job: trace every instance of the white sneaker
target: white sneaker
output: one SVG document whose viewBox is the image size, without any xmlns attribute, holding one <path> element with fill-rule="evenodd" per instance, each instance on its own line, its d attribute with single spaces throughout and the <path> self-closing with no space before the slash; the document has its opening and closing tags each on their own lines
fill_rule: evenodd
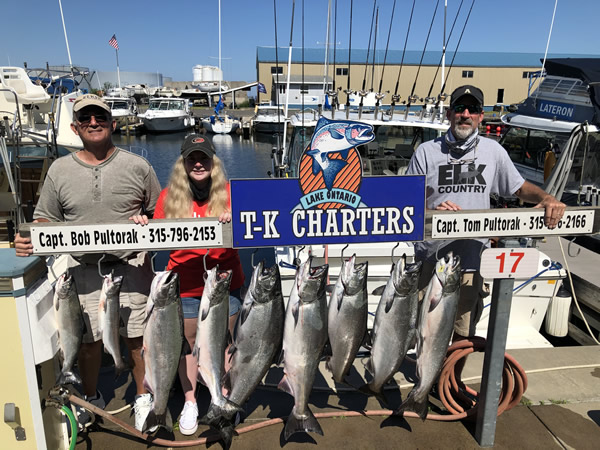
<svg viewBox="0 0 600 450">
<path fill-rule="evenodd" d="M 138 431 L 142 431 L 143 426 L 150 411 L 152 407 L 152 397 L 150 393 L 145 393 L 147 394 L 136 395 L 135 400 L 134 406 L 135 420 L 135 427 Z M 158 427 L 154 425 L 154 427 L 147 431 L 152 432 L 156 431 Z"/>
<path fill-rule="evenodd" d="M 185 403 L 179 419 L 179 429 L 182 435 L 191 435 L 197 430 L 198 426 L 198 408 L 197 404 L 190 401 L 186 401 Z"/>
</svg>

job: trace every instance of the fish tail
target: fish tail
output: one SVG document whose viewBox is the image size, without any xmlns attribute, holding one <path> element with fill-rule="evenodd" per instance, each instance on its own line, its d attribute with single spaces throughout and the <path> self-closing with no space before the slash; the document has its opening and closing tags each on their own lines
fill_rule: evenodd
<svg viewBox="0 0 600 450">
<path fill-rule="evenodd" d="M 302 416 L 297 416 L 295 413 L 295 406 L 285 423 L 284 436 L 287 441 L 292 434 L 299 432 L 314 432 L 323 435 L 323 432 L 318 421 L 307 406 L 306 413 Z"/>
<path fill-rule="evenodd" d="M 386 398 L 383 392 L 383 390 L 377 390 L 373 389 L 371 384 L 370 383 L 362 386 L 358 388 L 359 391 L 367 395 L 376 397 L 377 400 L 383 405 L 387 408 L 388 407 L 388 403 Z"/>
<path fill-rule="evenodd" d="M 233 424 L 231 422 L 227 422 L 224 426 L 219 427 L 218 434 L 219 432 L 224 449 L 228 450 L 231 446 L 233 435 L 238 433 L 235 432 Z"/>
<path fill-rule="evenodd" d="M 67 371 L 61 373 L 57 381 L 57 384 L 63 386 L 63 385 L 72 384 L 77 384 L 81 385 L 82 382 L 79 376 L 75 373 L 71 371 Z"/>
<path fill-rule="evenodd" d="M 156 414 L 154 410 L 151 410 L 148 415 L 142 429 L 142 432 L 145 433 L 154 427 L 162 426 L 168 430 L 169 432 L 172 431 L 172 427 L 167 422 L 167 414 L 166 410 L 163 414 Z"/>
<path fill-rule="evenodd" d="M 122 359 L 119 362 L 115 361 L 115 379 L 119 377 L 123 372 L 127 370 L 128 366 Z"/>
<path fill-rule="evenodd" d="M 420 418 L 424 421 L 426 419 L 428 411 L 428 396 L 425 396 L 425 398 L 418 398 L 413 389 L 409 394 L 406 400 L 394 411 L 393 415 L 401 415 L 405 411 L 413 411 L 418 414 Z"/>
<path fill-rule="evenodd" d="M 224 420 L 230 422 L 236 413 L 244 411 L 241 407 L 234 403 L 226 399 L 223 405 L 218 405 L 211 402 L 207 412 L 200 420 L 201 423 L 219 428 L 222 428 L 223 422 Z"/>
</svg>

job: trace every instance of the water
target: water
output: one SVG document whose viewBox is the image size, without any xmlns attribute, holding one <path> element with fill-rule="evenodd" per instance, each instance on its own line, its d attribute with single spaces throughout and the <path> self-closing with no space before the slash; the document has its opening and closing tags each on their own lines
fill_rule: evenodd
<svg viewBox="0 0 600 450">
<path fill-rule="evenodd" d="M 229 179 L 238 178 L 268 178 L 268 172 L 272 170 L 271 154 L 274 141 L 273 136 L 253 136 L 249 139 L 245 139 L 240 135 L 206 135 L 212 139 L 217 155 L 223 162 Z M 176 160 L 180 156 L 181 146 L 188 132 L 179 132 L 164 134 L 147 134 L 139 136 L 113 135 L 113 142 L 119 147 L 129 149 L 138 154 L 142 154 L 152 164 L 162 188 L 167 185 L 171 170 Z"/>
<path fill-rule="evenodd" d="M 207 135 L 213 142 L 217 155 L 223 162 L 229 179 L 242 178 L 268 178 L 268 172 L 272 170 L 272 148 L 276 141 L 272 135 L 251 135 L 250 139 L 245 139 L 240 135 Z M 116 146 L 130 150 L 145 157 L 152 164 L 162 188 L 167 186 L 170 174 L 174 163 L 180 155 L 182 143 L 189 132 L 179 132 L 164 134 L 147 134 L 139 136 L 113 135 L 113 141 Z M 274 255 L 271 249 L 240 249 L 239 252 L 247 284 L 250 279 L 252 271 L 252 261 L 254 257 L 254 264 L 263 259 L 268 266 L 275 263 Z M 164 270 L 168 261 L 169 251 L 158 251 L 153 264 L 156 270 Z"/>
</svg>

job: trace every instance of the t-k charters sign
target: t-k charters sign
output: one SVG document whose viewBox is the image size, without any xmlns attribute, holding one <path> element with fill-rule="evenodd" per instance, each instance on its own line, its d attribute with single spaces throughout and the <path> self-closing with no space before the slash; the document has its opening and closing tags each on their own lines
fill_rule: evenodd
<svg viewBox="0 0 600 450">
<path fill-rule="evenodd" d="M 299 178 L 247 180 L 232 180 L 231 185 L 233 237 L 233 245 L 237 248 L 291 245 L 403 241 L 418 241 L 423 239 L 424 229 L 425 180 L 423 176 L 392 177 L 388 176 L 363 178 L 361 157 L 356 147 L 374 140 L 372 125 L 350 121 L 331 121 L 322 117 L 317 124 L 310 144 L 301 157 L 299 163 Z"/>
</svg>

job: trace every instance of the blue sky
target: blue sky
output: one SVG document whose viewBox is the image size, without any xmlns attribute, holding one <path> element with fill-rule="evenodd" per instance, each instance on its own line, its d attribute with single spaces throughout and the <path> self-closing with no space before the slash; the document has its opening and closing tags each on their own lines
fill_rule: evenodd
<svg viewBox="0 0 600 450">
<path fill-rule="evenodd" d="M 116 70 L 115 51 L 107 42 L 115 33 L 119 43 L 119 63 L 121 71 L 160 72 L 176 81 L 191 81 L 193 65 L 218 65 L 218 0 L 184 1 L 129 0 L 91 2 L 61 0 L 73 64 L 103 71 Z M 484 51 L 541 53 L 545 51 L 555 0 L 504 0 L 500 2 L 477 0 L 458 51 Z M 0 52 L 0 64 L 21 66 L 25 60 L 32 67 L 69 64 L 58 0 L 35 0 L 31 2 L 6 1 L 2 8 L 4 43 Z M 275 46 L 275 26 L 273 0 L 221 0 L 222 42 L 222 65 L 225 80 L 254 81 L 256 74 L 256 46 Z M 559 0 L 548 53 L 600 54 L 597 35 L 600 0 Z M 304 47 L 323 48 L 326 40 L 327 0 L 304 0 Z M 422 51 L 437 0 L 417 0 L 407 48 Z M 373 4 L 372 0 L 353 0 L 352 48 L 367 48 Z M 390 41 L 390 49 L 402 50 L 413 0 L 397 0 Z M 277 15 L 278 45 L 285 48 L 289 45 L 292 0 L 277 0 Z M 338 0 L 337 27 L 338 49 L 348 48 L 350 25 L 350 0 Z M 385 49 L 393 0 L 378 0 L 379 14 L 378 49 Z M 442 45 L 443 5 L 441 1 L 427 50 L 440 50 Z M 302 0 L 296 0 L 293 46 L 302 46 Z M 462 11 L 448 49 L 453 51 L 472 0 L 464 0 Z M 449 30 L 461 0 L 448 0 L 447 29 Z"/>
</svg>

